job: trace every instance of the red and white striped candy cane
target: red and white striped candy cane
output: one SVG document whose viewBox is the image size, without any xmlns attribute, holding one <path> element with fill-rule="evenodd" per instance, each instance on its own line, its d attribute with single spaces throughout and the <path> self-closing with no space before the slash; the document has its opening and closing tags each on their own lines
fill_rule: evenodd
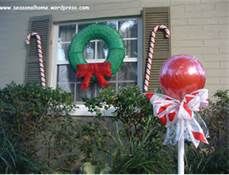
<svg viewBox="0 0 229 175">
<path fill-rule="evenodd" d="M 41 42 L 41 38 L 39 34 L 35 32 L 31 32 L 33 33 L 29 33 L 26 38 L 26 44 L 30 44 L 30 41 L 32 37 L 36 37 L 37 48 L 39 63 L 40 75 L 41 83 L 41 84 L 44 88 L 46 85 L 46 80 L 44 66 L 43 54 L 42 49 Z"/>
<path fill-rule="evenodd" d="M 154 27 L 151 33 L 151 35 L 149 49 L 147 61 L 146 68 L 144 84 L 144 91 L 147 92 L 149 87 L 149 82 L 151 74 L 151 71 L 153 59 L 153 55 L 154 51 L 155 43 L 156 32 L 159 30 L 163 30 L 165 33 L 165 37 L 168 38 L 170 37 L 170 32 L 168 28 L 164 25 L 158 25 Z"/>
</svg>

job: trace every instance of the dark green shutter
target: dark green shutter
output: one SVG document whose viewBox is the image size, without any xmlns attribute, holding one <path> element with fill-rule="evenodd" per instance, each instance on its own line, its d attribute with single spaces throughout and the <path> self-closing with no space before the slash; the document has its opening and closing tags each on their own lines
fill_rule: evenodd
<svg viewBox="0 0 229 175">
<path fill-rule="evenodd" d="M 163 24 L 167 26 L 170 30 L 169 15 L 169 8 L 165 7 L 161 7 L 163 8 L 143 8 L 143 37 L 143 51 L 144 59 L 143 63 L 144 69 L 142 70 L 145 70 L 145 65 L 147 57 L 149 45 L 149 41 L 151 33 L 152 30 L 154 26 Z M 163 63 L 170 55 L 170 42 L 169 40 L 164 38 L 164 33 L 160 31 L 156 34 L 156 42 L 154 50 L 153 61 L 151 73 L 151 78 L 150 83 L 149 90 L 154 90 L 159 87 L 159 75 L 160 69 Z"/>
<path fill-rule="evenodd" d="M 36 32 L 41 36 L 42 48 L 44 60 L 46 78 L 46 82 L 48 80 L 48 76 L 47 72 L 48 68 L 49 46 L 50 40 L 49 40 L 51 29 L 51 18 L 50 14 L 45 16 L 41 16 L 31 17 L 29 21 L 29 28 L 28 33 L 32 32 Z M 26 46 L 27 48 L 26 71 L 25 69 L 25 82 L 28 83 L 36 83 L 40 84 L 40 78 L 39 65 L 37 53 L 36 41 L 33 37 L 30 44 L 31 45 Z"/>
</svg>

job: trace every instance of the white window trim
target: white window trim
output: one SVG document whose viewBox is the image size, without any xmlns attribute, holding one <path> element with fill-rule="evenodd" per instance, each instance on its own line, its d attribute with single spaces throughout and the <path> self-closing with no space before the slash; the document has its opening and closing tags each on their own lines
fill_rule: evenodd
<svg viewBox="0 0 229 175">
<path fill-rule="evenodd" d="M 52 37 L 51 44 L 51 53 L 50 60 L 49 73 L 50 77 L 49 81 L 50 81 L 49 83 L 50 87 L 55 89 L 56 88 L 57 76 L 56 77 L 57 73 L 57 65 L 56 67 L 57 61 L 57 51 L 56 53 L 57 49 L 57 44 L 56 44 L 58 41 L 58 25 L 54 24 L 53 24 L 52 28 L 52 32 L 51 32 L 52 34 L 51 39 Z"/>
<path fill-rule="evenodd" d="M 87 107 L 84 104 L 75 105 L 77 106 L 72 112 L 68 113 L 73 116 L 96 116 L 96 113 L 94 112 L 90 112 Z M 100 113 L 101 111 L 102 116 L 114 116 L 115 109 L 114 107 L 110 107 L 109 109 L 100 108 Z"/>
<path fill-rule="evenodd" d="M 55 24 L 54 23 L 52 27 L 52 31 L 51 52 L 49 62 L 50 63 L 49 70 L 49 85 L 50 87 L 55 89 L 56 88 L 57 78 L 57 61 L 56 56 L 57 58 L 57 51 L 56 53 L 57 47 L 58 33 L 59 29 L 59 25 Z M 137 75 L 138 73 L 137 80 L 137 86 L 138 84 L 140 88 L 142 91 L 142 84 L 143 80 L 142 76 L 143 70 L 142 66 L 143 62 L 142 47 L 143 40 L 142 39 L 143 35 L 142 26 L 142 19 L 138 17 L 136 17 L 138 24 L 138 59 L 137 68 Z M 77 107 L 71 112 L 69 114 L 73 116 L 94 116 L 97 114 L 94 112 L 90 112 L 87 107 L 83 104 L 76 104 Z M 101 111 L 103 116 L 113 116 L 113 113 L 115 110 L 114 106 L 108 109 L 109 110 L 101 109 Z M 127 62 L 135 62 L 137 58 L 125 58 L 123 59 Z M 63 64 L 70 63 L 67 61 L 63 61 L 63 63 L 58 62 L 58 64 Z"/>
</svg>

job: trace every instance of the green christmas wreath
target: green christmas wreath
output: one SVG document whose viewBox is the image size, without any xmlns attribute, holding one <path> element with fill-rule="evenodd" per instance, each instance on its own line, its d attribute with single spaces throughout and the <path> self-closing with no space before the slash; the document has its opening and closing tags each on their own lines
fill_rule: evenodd
<svg viewBox="0 0 229 175">
<path fill-rule="evenodd" d="M 100 39 L 104 41 L 107 44 L 108 48 L 108 56 L 106 60 L 107 61 L 111 63 L 111 66 L 112 74 L 115 74 L 119 69 L 123 61 L 125 54 L 124 44 L 120 35 L 117 31 L 110 27 L 106 25 L 97 24 L 93 24 L 89 26 L 80 31 L 78 34 L 76 34 L 72 40 L 69 50 L 69 60 L 73 70 L 77 71 L 76 70 L 78 64 L 86 64 L 87 62 L 83 55 L 84 49 L 89 41 L 95 39 Z"/>
<path fill-rule="evenodd" d="M 69 60 L 72 68 L 76 73 L 76 77 L 83 78 L 83 82 L 81 85 L 81 89 L 87 89 L 89 86 L 91 78 L 94 76 L 96 77 L 100 87 L 106 87 L 107 85 L 106 77 L 110 78 L 112 74 L 114 75 L 119 69 L 122 64 L 125 55 L 125 51 L 123 42 L 121 37 L 117 31 L 110 27 L 106 25 L 96 24 L 92 24 L 84 29 L 74 36 L 70 45 L 69 52 Z M 103 40 L 106 44 L 108 48 L 108 55 L 106 61 L 103 63 L 88 63 L 84 57 L 83 52 L 84 54 L 84 49 L 89 41 L 95 39 L 99 39 Z"/>
</svg>

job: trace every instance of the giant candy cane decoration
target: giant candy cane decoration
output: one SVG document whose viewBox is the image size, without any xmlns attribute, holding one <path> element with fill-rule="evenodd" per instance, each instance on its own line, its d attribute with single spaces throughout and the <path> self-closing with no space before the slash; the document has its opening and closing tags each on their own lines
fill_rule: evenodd
<svg viewBox="0 0 229 175">
<path fill-rule="evenodd" d="M 25 42 L 27 43 L 25 44 L 30 44 L 30 41 L 32 37 L 36 37 L 37 49 L 38 55 L 39 65 L 40 75 L 41 83 L 42 87 L 45 87 L 46 85 L 46 80 L 44 66 L 43 54 L 42 49 L 41 42 L 41 38 L 39 34 L 35 32 L 31 32 L 33 33 L 29 33 L 26 38 Z"/>
<path fill-rule="evenodd" d="M 170 37 L 170 32 L 168 28 L 164 25 L 158 25 L 154 27 L 151 34 L 149 50 L 147 61 L 146 68 L 145 78 L 144 85 L 144 91 L 147 92 L 148 90 L 150 77 L 151 75 L 151 69 L 153 60 L 153 56 L 155 44 L 155 40 L 156 34 L 158 31 L 159 30 L 163 30 L 165 33 L 165 37 L 168 38 Z"/>
</svg>

